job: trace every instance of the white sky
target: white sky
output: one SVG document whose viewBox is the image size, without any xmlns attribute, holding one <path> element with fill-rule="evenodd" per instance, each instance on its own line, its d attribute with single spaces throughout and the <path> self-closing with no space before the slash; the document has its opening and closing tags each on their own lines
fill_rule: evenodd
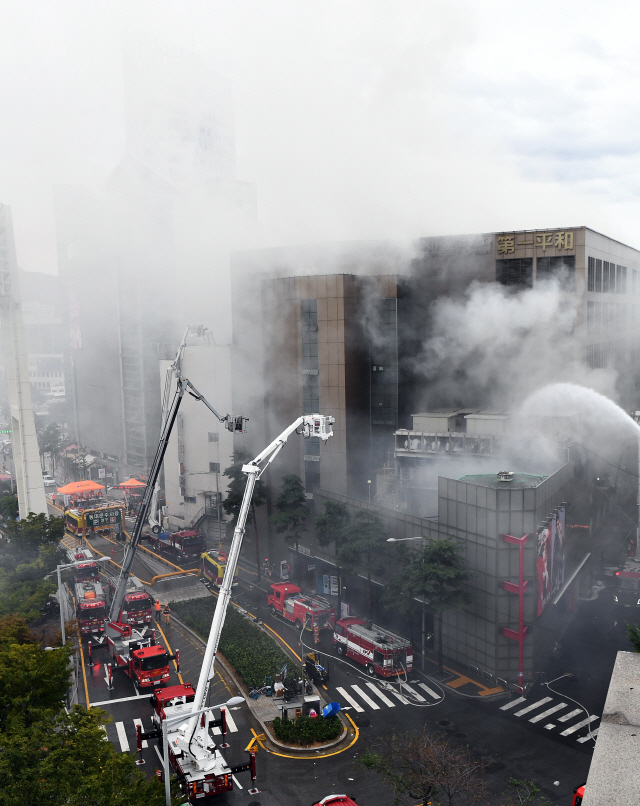
<svg viewBox="0 0 640 806">
<path fill-rule="evenodd" d="M 260 0 L 111 0 L 107 3 L 21 0 L 0 0 L 0 201 L 12 205 L 19 263 L 28 271 L 57 271 L 51 186 L 58 183 L 101 184 L 122 155 L 124 140 L 121 52 L 124 34 L 137 31 L 191 50 L 230 79 L 235 102 L 238 178 L 257 183 L 261 244 L 270 245 L 334 239 L 389 238 L 493 230 L 586 225 L 640 248 L 639 218 L 640 12 L 632 2 L 504 2 L 497 0 L 462 2 Z"/>
</svg>

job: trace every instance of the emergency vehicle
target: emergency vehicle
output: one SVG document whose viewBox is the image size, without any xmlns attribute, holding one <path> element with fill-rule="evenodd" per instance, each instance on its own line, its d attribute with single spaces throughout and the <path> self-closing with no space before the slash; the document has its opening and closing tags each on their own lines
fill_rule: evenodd
<svg viewBox="0 0 640 806">
<path fill-rule="evenodd" d="M 212 585 L 218 589 L 222 583 L 229 555 L 225 552 L 212 550 L 201 554 L 200 576 L 208 587 Z M 238 585 L 238 570 L 236 566 L 232 586 Z"/>
<path fill-rule="evenodd" d="M 101 635 L 104 630 L 104 622 L 107 616 L 106 607 L 106 592 L 105 587 L 100 580 L 98 563 L 94 559 L 92 553 L 86 549 L 70 549 L 66 552 L 71 562 L 79 563 L 72 568 L 74 579 L 75 609 L 77 621 L 82 635 L 96 634 Z M 78 562 L 84 559 L 87 562 Z"/>
<path fill-rule="evenodd" d="M 355 617 L 345 617 L 336 622 L 333 642 L 337 654 L 345 656 L 365 666 L 368 674 L 373 677 L 377 674 L 384 677 L 405 675 L 412 671 L 413 663 L 413 651 L 411 642 L 379 626 Z"/>
<path fill-rule="evenodd" d="M 113 660 L 113 668 L 127 674 L 138 688 L 149 688 L 155 686 L 165 685 L 170 680 L 169 664 L 176 656 L 170 655 L 163 646 L 156 643 L 154 630 L 149 637 L 140 637 L 140 633 L 136 631 L 135 638 L 130 626 L 122 624 L 120 636 L 116 637 L 112 635 L 107 635 L 107 649 Z"/>
<path fill-rule="evenodd" d="M 633 607 L 640 606 L 640 566 L 634 560 L 628 560 L 620 570 L 616 571 L 613 597 L 615 604 L 621 607 Z"/>
<path fill-rule="evenodd" d="M 575 788 L 574 791 L 574 796 L 572 802 L 572 806 L 581 806 L 584 797 L 586 785 L 582 785 Z"/>
<path fill-rule="evenodd" d="M 185 561 L 190 560 L 198 560 L 204 549 L 204 537 L 198 530 L 184 530 L 174 533 L 162 532 L 158 534 L 152 533 L 149 537 L 151 545 L 160 553 L 170 554 L 177 560 Z"/>
<path fill-rule="evenodd" d="M 123 614 L 122 619 L 122 623 L 132 625 L 142 626 L 148 624 L 152 621 L 152 608 L 153 604 L 151 598 L 138 578 L 132 575 L 128 579 L 122 607 Z M 113 578 L 109 578 L 109 584 L 112 600 L 115 595 L 118 581 Z"/>
<path fill-rule="evenodd" d="M 315 803 L 311 806 L 359 806 L 353 798 L 346 795 L 330 795 Z"/>
<path fill-rule="evenodd" d="M 278 615 L 293 623 L 298 631 L 303 628 L 312 630 L 316 627 L 320 629 L 333 629 L 335 622 L 335 610 L 328 601 L 320 597 L 310 597 L 303 595 L 302 589 L 298 586 L 288 582 L 271 584 L 267 599 L 267 603 L 273 616 Z"/>
</svg>

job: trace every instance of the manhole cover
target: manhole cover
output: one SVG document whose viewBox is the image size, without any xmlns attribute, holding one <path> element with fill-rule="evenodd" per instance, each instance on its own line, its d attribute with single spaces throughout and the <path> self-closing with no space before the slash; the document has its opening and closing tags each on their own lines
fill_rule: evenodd
<svg viewBox="0 0 640 806">
<path fill-rule="evenodd" d="M 450 721 L 446 720 L 440 720 L 437 724 L 443 727 L 447 727 L 451 726 L 452 723 Z"/>
<path fill-rule="evenodd" d="M 462 739 L 466 738 L 466 733 L 460 732 L 458 733 L 456 733 L 455 736 L 457 738 Z"/>
</svg>

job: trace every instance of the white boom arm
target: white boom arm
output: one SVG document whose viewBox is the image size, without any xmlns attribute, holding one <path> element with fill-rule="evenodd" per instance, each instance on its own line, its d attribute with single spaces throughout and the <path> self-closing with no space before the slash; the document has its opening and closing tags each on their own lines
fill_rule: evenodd
<svg viewBox="0 0 640 806">
<path fill-rule="evenodd" d="M 197 765 L 205 763 L 207 742 L 206 731 L 197 715 L 205 706 L 210 681 L 214 673 L 214 663 L 232 589 L 233 580 L 241 548 L 247 518 L 255 483 L 281 450 L 290 435 L 295 432 L 301 433 L 306 437 L 316 437 L 325 441 L 333 435 L 332 428 L 334 417 L 315 414 L 300 416 L 252 461 L 241 469 L 247 474 L 247 481 L 228 557 L 224 576 L 214 614 L 191 713 L 189 724 L 180 727 L 181 736 L 178 741 L 184 751 L 190 754 Z"/>
</svg>

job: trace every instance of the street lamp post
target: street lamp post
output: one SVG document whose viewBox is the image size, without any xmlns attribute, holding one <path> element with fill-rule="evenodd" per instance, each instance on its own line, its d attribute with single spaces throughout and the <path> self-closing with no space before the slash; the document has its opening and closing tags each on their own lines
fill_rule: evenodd
<svg viewBox="0 0 640 806">
<path fill-rule="evenodd" d="M 421 663 L 422 667 L 423 674 L 425 670 L 425 654 L 426 650 L 425 641 L 425 623 L 426 601 L 423 588 L 422 603 L 421 637 L 422 653 L 422 659 Z M 402 538 L 398 539 L 392 537 L 387 539 L 387 542 L 400 542 L 412 540 L 425 540 L 425 538 L 421 536 L 416 537 Z M 424 564 L 424 557 L 422 561 Z"/>
<path fill-rule="evenodd" d="M 86 562 L 86 560 L 81 560 L 71 563 L 57 565 L 56 571 L 57 575 L 58 590 L 58 594 L 60 606 L 61 631 L 62 639 L 62 645 L 64 646 L 66 642 L 65 626 L 66 606 L 65 608 L 66 597 L 62 596 L 61 570 L 74 567 L 78 565 Z M 106 556 L 97 558 L 98 562 L 108 561 L 110 558 Z"/>
<path fill-rule="evenodd" d="M 168 750 L 168 726 L 181 723 L 190 717 L 197 716 L 215 708 L 230 707 L 236 706 L 245 701 L 244 697 L 237 696 L 231 698 L 226 702 L 218 705 L 210 706 L 188 714 L 167 718 L 162 721 L 162 736 L 163 758 L 165 789 L 166 806 L 171 806 L 170 777 L 169 773 Z"/>
</svg>

